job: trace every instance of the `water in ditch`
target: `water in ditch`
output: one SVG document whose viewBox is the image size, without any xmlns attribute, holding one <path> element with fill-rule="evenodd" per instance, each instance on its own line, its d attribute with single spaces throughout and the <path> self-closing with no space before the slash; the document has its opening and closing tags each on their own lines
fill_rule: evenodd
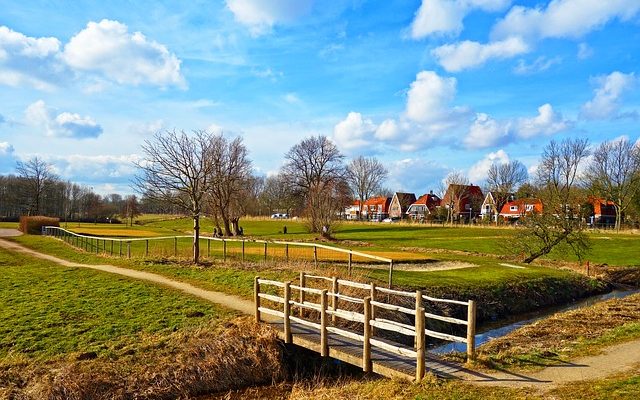
<svg viewBox="0 0 640 400">
<path fill-rule="evenodd" d="M 640 289 L 632 290 L 614 290 L 608 293 L 594 296 L 571 303 L 560 306 L 556 306 L 503 319 L 499 321 L 486 323 L 480 327 L 478 332 L 475 337 L 476 346 L 479 346 L 493 339 L 501 337 L 521 327 L 550 316 L 558 312 L 568 311 L 590 306 L 599 302 L 615 298 L 623 298 L 633 294 L 640 293 Z M 428 350 L 431 352 L 442 354 L 452 352 L 462 352 L 466 351 L 466 343 L 447 343 L 445 344 L 436 344 Z"/>
</svg>

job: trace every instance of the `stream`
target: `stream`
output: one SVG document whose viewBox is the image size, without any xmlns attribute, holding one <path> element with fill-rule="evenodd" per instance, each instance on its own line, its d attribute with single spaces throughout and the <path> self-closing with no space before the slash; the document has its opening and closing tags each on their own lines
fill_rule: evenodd
<svg viewBox="0 0 640 400">
<path fill-rule="evenodd" d="M 544 309 L 507 318 L 498 321 L 486 323 L 480 327 L 479 332 L 475 336 L 475 342 L 477 347 L 493 339 L 501 337 L 521 327 L 560 312 L 572 310 L 590 306 L 599 302 L 615 298 L 623 298 L 640 292 L 640 288 L 632 290 L 614 290 L 609 293 L 593 296 L 560 306 L 549 307 Z M 452 352 L 466 352 L 466 343 L 451 342 L 443 345 L 437 344 L 433 347 L 429 348 L 430 352 L 441 354 Z"/>
</svg>

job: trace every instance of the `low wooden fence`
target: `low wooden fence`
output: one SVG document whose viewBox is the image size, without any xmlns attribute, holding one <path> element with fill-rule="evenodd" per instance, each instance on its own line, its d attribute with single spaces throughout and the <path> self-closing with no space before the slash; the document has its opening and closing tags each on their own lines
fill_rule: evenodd
<svg viewBox="0 0 640 400">
<path fill-rule="evenodd" d="M 466 343 L 468 360 L 473 360 L 475 355 L 476 306 L 474 300 L 462 301 L 430 297 L 419 290 L 412 292 L 401 291 L 377 286 L 374 282 L 368 284 L 339 279 L 335 277 L 314 276 L 301 272 L 298 284 L 255 278 L 254 287 L 255 317 L 257 322 L 261 322 L 263 313 L 283 320 L 285 342 L 292 343 L 291 322 L 296 323 L 312 328 L 320 333 L 321 356 L 329 356 L 328 334 L 331 333 L 360 342 L 363 348 L 362 367 L 365 372 L 372 371 L 371 350 L 372 346 L 403 357 L 416 358 L 416 380 L 423 379 L 425 372 L 425 360 L 426 336 L 448 341 Z M 424 302 L 455 304 L 468 307 L 466 320 L 425 312 Z M 451 324 L 466 326 L 466 338 L 431 330 L 425 328 L 427 319 L 435 320 Z M 384 340 L 375 335 L 376 329 L 414 337 L 413 349 Z M 416 321 L 412 325 L 377 316 L 380 309 L 410 315 Z M 410 308 L 389 302 L 390 295 L 415 299 L 415 308 Z M 360 323 L 364 326 L 361 333 L 339 326 L 338 320 Z M 320 281 L 320 287 L 323 282 L 328 289 L 307 286 L 310 280 Z M 341 294 L 343 288 L 349 288 L 351 292 L 360 291 L 364 296 Z M 343 304 L 362 305 L 362 312 L 354 311 L 352 306 L 345 308 Z M 310 310 L 319 313 L 319 318 L 310 318 Z M 264 302 L 269 302 L 275 306 L 268 307 Z M 314 297 L 316 301 L 310 301 L 309 297 Z"/>
<path fill-rule="evenodd" d="M 249 259 L 266 261 L 272 259 L 289 261 L 294 260 L 313 261 L 316 267 L 319 262 L 346 263 L 349 275 L 354 263 L 361 264 L 371 262 L 388 266 L 388 284 L 390 288 L 393 282 L 394 263 L 392 259 L 348 249 L 344 249 L 317 243 L 291 242 L 275 240 L 271 241 L 256 239 L 234 238 L 223 238 L 204 236 L 200 236 L 201 256 L 209 258 L 213 256 L 225 259 L 234 258 L 243 261 Z M 71 245 L 89 252 L 127 258 L 157 256 L 172 256 L 187 255 L 193 244 L 193 236 L 182 235 L 176 236 L 137 238 L 110 238 L 79 234 L 59 227 L 47 226 L 42 228 L 43 235 L 56 237 Z"/>
</svg>

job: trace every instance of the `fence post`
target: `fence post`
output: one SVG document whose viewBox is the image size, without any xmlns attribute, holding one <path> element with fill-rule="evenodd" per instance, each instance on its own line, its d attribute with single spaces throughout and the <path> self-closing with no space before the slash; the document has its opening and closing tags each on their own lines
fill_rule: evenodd
<svg viewBox="0 0 640 400">
<path fill-rule="evenodd" d="M 292 343 L 291 325 L 290 316 L 291 305 L 290 302 L 291 290 L 290 286 L 291 282 L 287 281 L 284 288 L 284 329 L 285 343 Z"/>
<path fill-rule="evenodd" d="M 127 258 L 131 258 L 131 242 L 129 242 L 131 241 L 127 242 Z"/>
<path fill-rule="evenodd" d="M 328 340 L 327 329 L 327 290 L 323 289 L 321 293 L 321 344 L 321 356 L 325 357 L 329 356 Z"/>
<path fill-rule="evenodd" d="M 317 247 L 318 246 L 314 246 L 314 264 L 317 269 L 318 264 Z"/>
<path fill-rule="evenodd" d="M 467 361 L 469 362 L 475 360 L 475 347 L 476 313 L 476 304 L 474 300 L 469 300 L 468 304 L 467 333 Z"/>
<path fill-rule="evenodd" d="M 303 288 L 305 288 L 306 282 L 306 278 L 305 273 L 301 270 L 299 277 L 299 284 L 301 288 L 299 294 L 300 303 L 304 304 L 305 300 L 305 294 L 306 294 Z M 302 319 L 304 312 L 304 308 L 300 306 L 299 311 L 299 315 Z"/>
<path fill-rule="evenodd" d="M 267 243 L 265 240 L 264 245 L 264 262 L 268 261 L 267 260 Z"/>
<path fill-rule="evenodd" d="M 393 266 L 394 268 L 393 260 L 390 261 L 389 272 L 389 279 L 388 286 L 390 290 L 392 288 L 393 272 Z"/>
<path fill-rule="evenodd" d="M 211 243 L 211 239 L 207 239 L 207 257 L 210 258 L 210 251 Z"/>
<path fill-rule="evenodd" d="M 348 275 L 351 276 L 352 266 L 352 254 L 353 253 L 349 252 L 348 259 Z"/>
<path fill-rule="evenodd" d="M 122 242 L 120 239 L 119 244 L 119 257 L 122 257 Z"/>
<path fill-rule="evenodd" d="M 416 320 L 416 328 L 417 326 L 417 321 L 419 310 L 424 307 L 422 307 L 423 303 L 422 298 L 422 291 L 420 290 L 416 290 L 415 304 Z M 418 344 L 418 338 L 417 334 L 414 338 L 414 345 L 417 346 Z"/>
<path fill-rule="evenodd" d="M 332 291 L 334 295 L 332 297 L 332 308 L 334 312 L 336 311 L 338 306 L 338 299 L 336 295 L 338 294 L 339 290 L 338 278 L 334 276 L 333 278 L 332 276 Z M 332 323 L 336 323 L 336 317 L 335 313 L 333 313 L 331 317 Z"/>
<path fill-rule="evenodd" d="M 362 367 L 364 372 L 372 372 L 371 351 L 371 345 L 370 341 L 371 335 L 371 327 L 370 323 L 371 317 L 371 297 L 364 297 L 364 325 L 363 334 L 364 338 L 363 349 L 363 362 Z"/>
<path fill-rule="evenodd" d="M 242 243 L 242 262 L 246 261 L 245 260 L 245 241 L 243 238 Z"/>
<path fill-rule="evenodd" d="M 416 310 L 415 329 L 416 331 L 416 354 L 417 352 L 416 361 L 416 381 L 422 380 L 425 374 L 425 311 L 423 307 L 418 307 Z"/>
<path fill-rule="evenodd" d="M 177 246 L 178 238 L 176 237 L 174 237 L 174 257 L 177 257 Z"/>
<path fill-rule="evenodd" d="M 114 244 L 113 238 L 110 242 L 110 255 L 113 256 L 113 252 Z"/>
<path fill-rule="evenodd" d="M 376 301 L 376 285 L 373 281 L 370 284 L 371 289 L 370 292 L 370 296 L 372 301 Z M 375 320 L 376 309 L 374 305 L 372 305 L 371 308 L 371 320 Z M 371 326 L 371 335 L 373 336 L 375 332 L 375 328 Z"/>
<path fill-rule="evenodd" d="M 256 276 L 254 280 L 254 292 L 255 314 L 255 322 L 257 323 L 261 322 L 260 309 L 259 311 L 260 305 L 260 296 L 259 298 L 260 289 L 259 276 Z"/>
<path fill-rule="evenodd" d="M 146 245 L 145 250 L 145 257 L 148 257 L 149 251 L 149 242 L 148 238 L 145 242 Z"/>
<path fill-rule="evenodd" d="M 223 261 L 226 262 L 227 253 L 226 244 L 226 240 L 224 239 L 222 239 L 223 245 Z"/>
<path fill-rule="evenodd" d="M 285 244 L 285 253 L 286 261 L 289 262 L 289 248 L 288 244 Z"/>
<path fill-rule="evenodd" d="M 99 240 L 97 237 L 95 240 L 96 254 L 100 253 L 99 252 Z"/>
</svg>

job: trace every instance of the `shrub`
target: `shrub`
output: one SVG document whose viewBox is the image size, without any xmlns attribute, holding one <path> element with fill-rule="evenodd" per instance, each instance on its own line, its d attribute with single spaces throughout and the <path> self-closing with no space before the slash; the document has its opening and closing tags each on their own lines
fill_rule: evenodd
<svg viewBox="0 0 640 400">
<path fill-rule="evenodd" d="M 19 230 L 27 234 L 41 234 L 42 228 L 44 226 L 59 226 L 59 218 L 48 217 L 42 216 L 21 216 L 20 221 Z"/>
</svg>

